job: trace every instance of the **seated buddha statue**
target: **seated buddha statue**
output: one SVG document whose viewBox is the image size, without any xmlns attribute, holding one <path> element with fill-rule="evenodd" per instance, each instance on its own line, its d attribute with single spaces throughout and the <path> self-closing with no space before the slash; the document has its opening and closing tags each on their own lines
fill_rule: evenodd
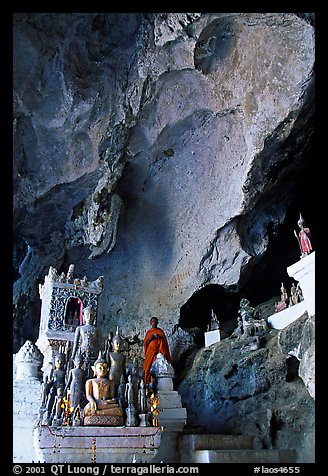
<svg viewBox="0 0 328 476">
<path fill-rule="evenodd" d="M 121 407 L 119 406 L 115 397 L 115 385 L 113 380 L 107 378 L 108 370 L 108 366 L 106 360 L 101 356 L 101 352 L 99 352 L 99 356 L 92 368 L 95 374 L 95 378 L 89 379 L 86 382 L 86 397 L 89 403 L 84 408 L 84 426 L 122 426 L 124 423 L 123 412 Z"/>
</svg>

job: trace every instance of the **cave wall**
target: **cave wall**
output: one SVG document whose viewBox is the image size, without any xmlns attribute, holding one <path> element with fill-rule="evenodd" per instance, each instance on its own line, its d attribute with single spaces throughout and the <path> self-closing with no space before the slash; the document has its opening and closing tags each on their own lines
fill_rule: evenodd
<svg viewBox="0 0 328 476">
<path fill-rule="evenodd" d="M 151 315 L 158 315 L 161 326 L 170 333 L 179 320 L 180 309 L 196 291 L 208 284 L 218 284 L 226 288 L 239 289 L 241 277 L 265 254 L 269 239 L 269 230 L 283 222 L 288 204 L 298 178 L 304 170 L 304 156 L 312 140 L 314 44 L 314 27 L 308 20 L 292 13 L 259 14 L 255 13 L 139 13 L 16 13 L 14 18 L 14 263 L 17 279 L 14 285 L 14 346 L 17 351 L 27 338 L 36 339 L 39 311 L 38 284 L 43 281 L 50 265 L 64 271 L 74 262 L 76 274 L 93 280 L 103 274 L 105 286 L 99 302 L 98 323 L 104 335 L 119 323 L 123 333 L 142 338 Z"/>
</svg>

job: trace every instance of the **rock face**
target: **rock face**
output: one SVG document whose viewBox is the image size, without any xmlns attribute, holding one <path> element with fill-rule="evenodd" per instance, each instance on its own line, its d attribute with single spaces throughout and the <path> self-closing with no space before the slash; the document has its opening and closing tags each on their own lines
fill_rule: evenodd
<svg viewBox="0 0 328 476">
<path fill-rule="evenodd" d="M 105 275 L 105 288 L 99 308 L 104 331 L 119 324 L 125 333 L 134 325 L 143 332 L 151 315 L 158 315 L 167 328 L 177 323 L 180 308 L 196 290 L 209 283 L 238 288 L 241 276 L 265 253 L 269 238 L 269 231 L 283 221 L 294 184 L 303 166 L 303 156 L 312 138 L 314 39 L 314 28 L 306 19 L 291 13 L 263 14 L 239 13 L 167 13 L 163 14 L 97 13 L 16 13 L 14 18 L 14 221 L 16 282 L 14 292 L 16 346 L 31 337 L 28 322 L 36 329 L 39 306 L 35 290 L 51 264 L 59 269 L 74 261 L 78 275 Z"/>
<path fill-rule="evenodd" d="M 260 262 L 279 226 L 283 225 L 294 191 L 306 171 L 314 127 L 314 25 L 312 14 L 272 13 L 77 13 L 14 13 L 14 180 L 14 353 L 27 339 L 36 342 L 40 316 L 39 286 L 51 265 L 61 273 L 73 262 L 77 276 L 104 277 L 104 289 L 99 301 L 97 323 L 104 338 L 119 325 L 121 333 L 139 349 L 150 317 L 156 314 L 168 336 L 175 365 L 182 355 L 188 365 L 180 370 L 181 390 L 189 407 L 191 424 L 201 424 L 220 431 L 255 435 L 259 447 L 298 447 L 303 459 L 310 462 L 313 452 L 306 439 L 313 431 L 313 340 L 293 351 L 288 343 L 290 331 L 280 333 L 278 350 L 278 335 L 273 334 L 266 347 L 245 356 L 232 349 L 230 340 L 223 340 L 217 347 L 199 351 L 191 369 L 195 349 L 196 323 L 177 330 L 181 308 L 198 291 L 209 285 L 219 285 L 230 293 L 241 289 L 254 266 Z M 293 367 L 293 359 L 299 361 L 299 378 L 291 378 L 287 365 Z M 209 406 L 199 404 L 200 396 Z"/>
<path fill-rule="evenodd" d="M 244 352 L 242 342 L 231 337 L 198 352 L 191 370 L 180 385 L 178 390 L 187 409 L 188 425 L 203 428 L 204 433 L 211 433 L 253 436 L 255 449 L 297 449 L 297 462 L 314 462 L 314 404 L 308 382 L 303 382 L 300 376 L 311 372 L 312 384 L 314 380 L 313 366 L 307 357 L 314 345 L 314 339 L 309 346 L 309 336 L 314 328 L 314 322 L 309 320 L 305 315 L 281 331 L 271 330 L 258 350 Z M 303 349 L 302 356 L 295 357 L 295 349 Z"/>
<path fill-rule="evenodd" d="M 168 336 L 174 366 L 179 368 L 179 393 L 188 412 L 189 426 L 202 426 L 206 432 L 252 435 L 258 448 L 297 449 L 299 461 L 313 462 L 314 392 L 314 319 L 303 318 L 282 331 L 271 331 L 264 346 L 253 352 L 243 353 L 232 339 L 225 339 L 207 349 L 196 350 L 199 331 L 195 323 L 178 328 L 180 310 L 194 294 L 208 285 L 218 285 L 230 292 L 241 290 L 254 266 L 259 263 L 277 229 L 283 224 L 296 187 L 307 168 L 305 157 L 310 152 L 314 125 L 314 28 L 311 14 L 269 13 L 15 13 L 14 18 L 14 318 L 14 353 L 28 340 L 36 342 L 40 317 L 39 286 L 51 265 L 61 273 L 73 262 L 77 276 L 104 277 L 104 289 L 99 300 L 97 322 L 104 338 L 119 325 L 120 331 L 139 351 L 150 316 L 157 315 Z"/>
</svg>

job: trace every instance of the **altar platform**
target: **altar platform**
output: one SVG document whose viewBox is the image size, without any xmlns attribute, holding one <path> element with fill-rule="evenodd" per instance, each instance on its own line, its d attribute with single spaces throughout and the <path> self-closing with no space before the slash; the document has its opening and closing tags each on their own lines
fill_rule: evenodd
<svg viewBox="0 0 328 476">
<path fill-rule="evenodd" d="M 150 463 L 157 453 L 160 446 L 162 430 L 161 427 L 76 427 L 69 426 L 52 427 L 42 425 L 34 429 L 34 447 L 37 458 L 36 462 L 49 463 L 130 463 L 134 462 L 139 463 Z"/>
</svg>

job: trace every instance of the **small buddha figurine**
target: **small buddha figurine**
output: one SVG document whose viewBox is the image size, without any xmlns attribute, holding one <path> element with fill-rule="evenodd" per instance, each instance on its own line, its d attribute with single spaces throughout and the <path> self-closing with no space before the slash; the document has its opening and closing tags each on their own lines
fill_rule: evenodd
<svg viewBox="0 0 328 476">
<path fill-rule="evenodd" d="M 277 312 L 279 312 L 285 309 L 288 305 L 289 300 L 287 291 L 282 281 L 280 291 L 281 289 L 281 300 L 275 305 L 276 311 Z"/>
<path fill-rule="evenodd" d="M 48 395 L 46 403 L 46 424 L 50 424 L 51 420 L 53 416 L 52 412 L 53 412 L 55 401 L 57 396 L 62 398 L 62 396 L 65 384 L 65 372 L 64 367 L 65 361 L 65 357 L 64 353 L 60 352 L 55 355 L 54 366 L 55 368 L 50 370 L 49 379 L 47 383 L 47 391 Z"/>
<path fill-rule="evenodd" d="M 138 397 L 138 406 L 141 414 L 142 413 L 143 414 L 147 413 L 147 400 L 145 384 L 143 379 L 141 379 L 139 388 Z"/>
<path fill-rule="evenodd" d="M 109 363 L 110 363 L 109 378 L 114 381 L 116 390 L 117 390 L 121 380 L 121 376 L 126 376 L 126 359 L 125 355 L 121 352 L 121 348 L 123 344 L 123 340 L 118 331 L 118 326 L 116 333 L 112 340 L 113 351 L 108 353 Z"/>
<path fill-rule="evenodd" d="M 242 318 L 243 324 L 245 327 L 245 322 L 250 321 L 253 317 L 254 312 L 254 308 L 251 306 L 250 305 L 250 301 L 246 298 L 242 298 L 240 302 L 240 308 L 238 312 Z"/>
<path fill-rule="evenodd" d="M 110 333 L 109 331 L 108 336 L 105 342 L 104 353 L 105 360 L 109 362 L 109 353 L 113 351 L 113 335 L 111 331 Z"/>
<path fill-rule="evenodd" d="M 129 374 L 128 377 L 128 381 L 126 385 L 125 396 L 128 406 L 129 407 L 134 405 L 134 387 L 131 374 Z"/>
<path fill-rule="evenodd" d="M 71 408 L 75 409 L 79 405 L 82 403 L 83 395 L 85 384 L 85 372 L 82 368 L 83 362 L 83 356 L 79 353 L 75 355 L 74 363 L 75 367 L 69 371 L 68 378 L 64 392 L 64 395 L 66 395 L 68 389 L 70 389 L 70 404 Z"/>
<path fill-rule="evenodd" d="M 127 416 L 126 421 L 126 426 L 130 427 L 133 426 L 137 426 L 136 412 L 135 401 L 135 395 L 134 386 L 132 380 L 132 376 L 130 373 L 128 376 L 128 381 L 126 385 L 125 395 L 125 399 L 127 402 L 127 407 L 125 411 Z"/>
<path fill-rule="evenodd" d="M 243 322 L 240 316 L 238 316 L 237 319 L 237 326 L 234 330 L 231 336 L 231 337 L 235 337 L 239 340 L 242 337 L 243 333 Z"/>
<path fill-rule="evenodd" d="M 80 426 L 81 424 L 81 408 L 79 404 L 74 410 L 73 413 L 73 421 L 72 425 L 75 426 Z"/>
<path fill-rule="evenodd" d="M 293 282 L 291 287 L 290 294 L 290 306 L 297 304 L 299 302 L 297 293 L 297 289 L 295 283 Z"/>
<path fill-rule="evenodd" d="M 67 315 L 66 322 L 67 325 L 72 325 L 73 323 L 73 315 L 72 310 L 69 310 Z"/>
<path fill-rule="evenodd" d="M 55 398 L 53 412 L 54 414 L 52 422 L 52 425 L 60 425 L 62 421 L 62 416 L 63 410 L 62 406 L 63 400 L 63 391 L 62 387 L 59 387 Z"/>
<path fill-rule="evenodd" d="M 127 403 L 125 397 L 125 393 L 126 385 L 124 376 L 122 374 L 121 378 L 120 383 L 118 387 L 117 394 L 120 407 L 124 410 L 126 409 L 127 405 Z"/>
<path fill-rule="evenodd" d="M 123 412 L 116 400 L 115 395 L 115 386 L 114 381 L 107 378 L 108 370 L 108 366 L 100 351 L 99 355 L 92 368 L 95 374 L 95 378 L 88 379 L 85 387 L 86 397 L 89 403 L 84 408 L 84 425 L 96 425 L 119 426 L 123 425 Z M 95 416 L 95 421 L 91 418 Z"/>
<path fill-rule="evenodd" d="M 134 357 L 133 361 L 130 363 L 127 374 L 131 376 L 131 381 L 133 385 L 134 393 L 134 406 L 137 407 L 138 401 L 138 390 L 140 381 L 139 372 L 139 366 L 136 358 Z"/>
<path fill-rule="evenodd" d="M 284 302 L 286 305 L 287 307 L 288 299 L 288 294 L 286 289 L 283 283 L 281 283 L 281 289 L 280 287 L 281 293 L 281 300 L 282 304 Z"/>
<path fill-rule="evenodd" d="M 49 276 L 51 281 L 54 282 L 56 281 L 58 277 L 57 270 L 51 266 L 50 266 L 49 270 L 48 275 Z"/>
<path fill-rule="evenodd" d="M 217 330 L 221 327 L 220 326 L 217 316 L 212 308 L 211 312 L 211 316 L 210 329 L 211 331 L 216 330 Z"/>
<path fill-rule="evenodd" d="M 138 396 L 138 407 L 140 423 L 140 426 L 145 427 L 150 426 L 148 419 L 148 404 L 145 384 L 143 379 L 141 379 L 140 382 Z"/>
<path fill-rule="evenodd" d="M 298 302 L 300 302 L 304 300 L 302 290 L 300 286 L 300 283 L 297 283 L 296 290 L 296 291 L 298 298 Z"/>
</svg>

